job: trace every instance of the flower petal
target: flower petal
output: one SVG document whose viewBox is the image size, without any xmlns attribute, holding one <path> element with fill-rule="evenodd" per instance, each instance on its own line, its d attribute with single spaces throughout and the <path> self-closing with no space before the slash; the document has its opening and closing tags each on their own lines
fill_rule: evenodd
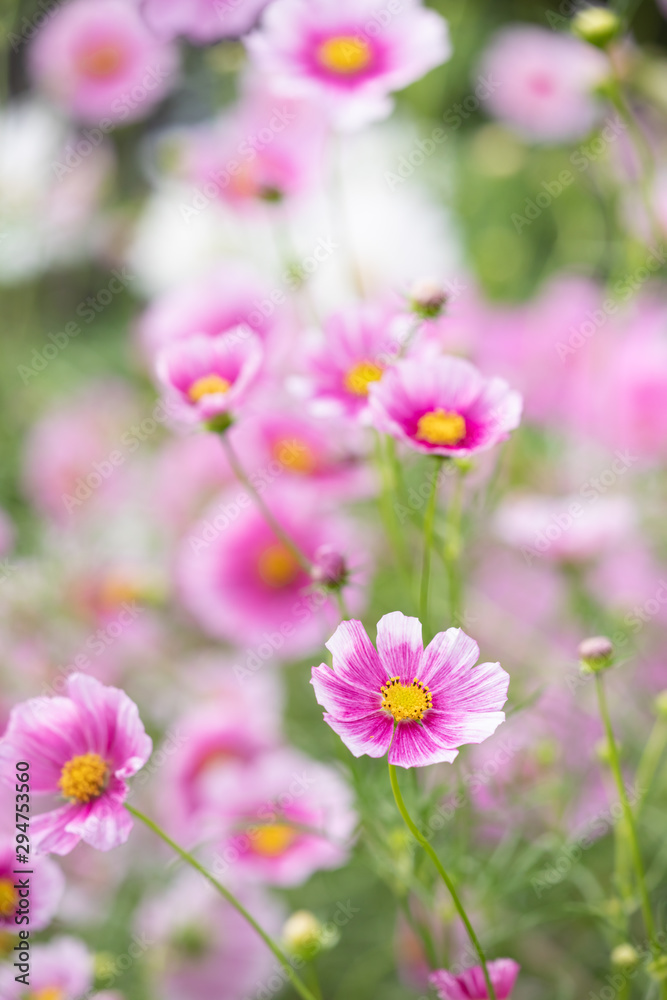
<svg viewBox="0 0 667 1000">
<path fill-rule="evenodd" d="M 424 716 L 423 725 L 435 743 L 444 747 L 454 748 L 467 744 L 480 743 L 493 734 L 500 724 L 505 721 L 505 713 L 501 711 L 491 712 L 480 712 L 472 711 L 464 714 L 432 709 Z"/>
<path fill-rule="evenodd" d="M 418 618 L 405 616 L 400 610 L 386 615 L 377 623 L 377 648 L 382 662 L 390 677 L 399 676 L 402 684 L 410 684 L 418 677 L 423 652 L 422 627 Z"/>
<path fill-rule="evenodd" d="M 455 674 L 472 668 L 479 658 L 479 648 L 476 642 L 459 628 L 451 628 L 443 632 L 437 633 L 424 651 L 418 676 L 420 680 L 428 685 L 432 693 L 438 690 L 446 681 L 447 676 L 451 673 Z"/>
<path fill-rule="evenodd" d="M 319 667 L 313 667 L 311 683 L 314 687 L 317 701 L 323 708 L 337 719 L 343 721 L 353 721 L 363 718 L 380 709 L 382 698 L 380 692 L 370 692 L 351 684 L 345 679 L 341 679 L 328 667 L 323 664 Z"/>
<path fill-rule="evenodd" d="M 406 768 L 421 766 L 444 762 L 451 763 L 458 754 L 457 750 L 440 746 L 433 740 L 426 729 L 416 721 L 405 721 L 397 724 L 396 731 L 389 752 L 389 763 Z"/>
<path fill-rule="evenodd" d="M 80 836 L 70 830 L 70 823 L 81 810 L 88 810 L 85 806 L 68 804 L 60 808 L 32 817 L 30 824 L 31 846 L 36 854 L 54 853 L 60 855 L 68 855 L 80 841 Z"/>
<path fill-rule="evenodd" d="M 368 691 L 379 691 L 387 679 L 388 675 L 375 648 L 371 642 L 361 622 L 354 620 L 342 622 L 325 645 L 332 654 L 334 672 L 344 680 Z"/>
<path fill-rule="evenodd" d="M 362 719 L 347 721 L 339 720 L 328 714 L 324 713 L 324 720 L 341 738 L 353 755 L 357 757 L 364 755 L 375 757 L 381 757 L 387 752 L 392 736 L 394 724 L 393 719 L 385 713 L 378 711 Z"/>
<path fill-rule="evenodd" d="M 98 850 L 108 851 L 126 842 L 133 825 L 133 819 L 123 805 L 128 789 L 120 782 L 115 783 L 112 779 L 112 786 L 98 799 L 92 803 L 87 815 L 81 813 L 77 820 L 68 825 L 68 830 L 77 834 L 87 843 Z"/>
</svg>

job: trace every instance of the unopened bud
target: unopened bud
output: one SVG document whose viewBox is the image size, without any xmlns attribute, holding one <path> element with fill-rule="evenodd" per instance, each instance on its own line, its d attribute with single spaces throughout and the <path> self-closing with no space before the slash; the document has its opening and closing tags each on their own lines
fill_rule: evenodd
<svg viewBox="0 0 667 1000">
<path fill-rule="evenodd" d="M 595 754 L 600 763 L 608 765 L 611 764 L 612 756 L 608 739 L 604 738 L 598 741 L 595 745 Z"/>
<path fill-rule="evenodd" d="M 409 292 L 409 299 L 412 310 L 424 319 L 430 319 L 438 317 L 442 312 L 448 298 L 447 294 L 441 282 L 436 279 L 426 277 L 415 280 Z"/>
<path fill-rule="evenodd" d="M 582 665 L 585 670 L 592 672 L 598 672 L 610 666 L 613 660 L 613 655 L 614 649 L 611 640 L 603 636 L 595 636 L 587 639 L 581 642 L 578 648 L 578 654 Z"/>
<path fill-rule="evenodd" d="M 655 980 L 659 982 L 663 982 L 667 981 L 667 955 L 661 955 L 656 958 L 647 966 L 647 970 L 650 976 Z"/>
<path fill-rule="evenodd" d="M 605 7 L 594 6 L 580 10 L 572 20 L 572 30 L 574 34 L 593 45 L 600 48 L 605 48 L 621 31 L 622 26 L 621 21 L 617 14 L 610 9 Z"/>
<path fill-rule="evenodd" d="M 629 943 L 624 943 L 614 948 L 611 954 L 611 963 L 618 967 L 627 968 L 631 968 L 637 965 L 640 960 L 640 956 L 636 949 Z"/>
<path fill-rule="evenodd" d="M 283 926 L 282 938 L 286 948 L 293 954 L 303 959 L 308 960 L 315 956 L 323 945 L 324 927 L 312 912 L 305 910 L 300 910 L 291 915 Z"/>
<path fill-rule="evenodd" d="M 332 590 L 339 590 L 346 584 L 349 575 L 344 557 L 331 544 L 324 544 L 319 547 L 314 554 L 311 575 L 314 582 Z"/>
</svg>

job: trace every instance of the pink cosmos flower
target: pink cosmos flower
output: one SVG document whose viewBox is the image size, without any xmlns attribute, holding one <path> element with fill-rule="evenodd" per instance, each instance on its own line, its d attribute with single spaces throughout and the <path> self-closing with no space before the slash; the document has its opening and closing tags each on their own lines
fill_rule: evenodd
<svg viewBox="0 0 667 1000">
<path fill-rule="evenodd" d="M 425 10 L 417 0 L 407 0 L 389 13 L 383 0 L 277 0 L 267 8 L 260 30 L 248 36 L 247 45 L 258 67 L 285 92 L 295 95 L 314 94 L 336 125 L 355 128 L 388 115 L 392 110 L 391 92 L 402 89 L 448 59 L 451 51 L 446 22 L 433 11 Z"/>
<path fill-rule="evenodd" d="M 183 541 L 177 568 L 177 581 L 183 603 L 207 634 L 251 648 L 237 666 L 240 675 L 245 668 L 249 675 L 261 661 L 288 659 L 314 650 L 339 617 L 333 598 L 313 589 L 311 577 L 284 543 L 277 537 L 247 493 L 238 490 L 222 497 Z M 347 601 L 356 609 L 363 605 L 364 595 L 359 583 L 363 584 L 367 546 L 362 545 L 352 525 L 337 514 L 322 511 L 321 499 L 308 485 L 279 485 L 262 495 L 281 527 L 311 562 L 320 546 L 330 544 L 345 555 L 352 555 L 352 583 L 343 590 Z"/>
<path fill-rule="evenodd" d="M 495 84 L 485 104 L 489 111 L 529 140 L 556 143 L 581 138 L 589 132 L 600 113 L 601 105 L 593 96 L 594 89 L 610 72 L 608 60 L 601 51 L 574 37 L 535 26 L 518 24 L 501 30 L 493 39 L 482 60 L 481 74 Z"/>
<path fill-rule="evenodd" d="M 54 101 L 74 116 L 108 130 L 112 124 L 143 118 L 170 88 L 178 64 L 177 50 L 157 40 L 144 23 L 134 3 L 129 0 L 97 0 L 93 5 L 86 0 L 72 0 L 55 12 L 40 31 L 30 49 L 29 63 L 34 82 L 46 91 Z"/>
<path fill-rule="evenodd" d="M 478 645 L 460 629 L 452 628 L 437 634 L 424 651 L 421 624 L 418 619 L 394 611 L 381 619 L 377 628 L 377 652 L 360 621 L 343 621 L 326 645 L 333 657 L 333 670 L 322 664 L 311 671 L 317 702 L 326 709 L 324 719 L 356 756 L 380 757 L 388 752 L 389 763 L 407 768 L 455 760 L 460 745 L 483 742 L 505 719 L 502 709 L 507 697 L 509 675 L 496 663 L 484 663 L 473 669 L 479 655 Z"/>
<path fill-rule="evenodd" d="M 48 1000 L 82 1000 L 93 987 L 94 973 L 93 956 L 82 942 L 74 938 L 62 936 L 44 944 L 30 942 L 30 988 L 27 996 Z M 25 1000 L 26 994 L 24 986 L 15 980 L 16 970 L 12 965 L 3 963 L 0 969 L 0 996 L 5 1000 Z"/>
<path fill-rule="evenodd" d="M 450 456 L 466 456 L 488 449 L 509 436 L 509 432 L 519 425 L 522 407 L 521 396 L 499 378 L 485 379 L 471 363 L 455 357 L 442 356 L 426 360 L 410 359 L 398 363 L 387 372 L 380 382 L 370 387 L 370 409 L 374 427 L 427 454 Z"/>
<path fill-rule="evenodd" d="M 55 797 L 67 803 L 31 818 L 31 843 L 36 853 L 68 854 L 81 840 L 100 850 L 107 851 L 126 841 L 132 826 L 131 817 L 123 806 L 127 793 L 126 779 L 143 767 L 151 752 L 152 744 L 140 720 L 136 706 L 123 691 L 103 685 L 93 678 L 77 673 L 68 676 L 65 697 L 38 698 L 22 703 L 12 710 L 8 727 L 0 743 L 0 761 L 13 767 L 17 760 L 30 762 L 31 794 Z"/>
<path fill-rule="evenodd" d="M 142 12 L 148 24 L 158 36 L 170 39 L 182 34 L 196 44 L 207 44 L 222 38 L 238 37 L 252 28 L 269 0 L 142 0 Z"/>
<path fill-rule="evenodd" d="M 159 996 L 165 1000 L 235 1000 L 256 995 L 259 983 L 271 982 L 271 976 L 276 970 L 276 961 L 252 927 L 197 873 L 185 869 L 164 892 L 142 904 L 137 915 L 138 936 L 150 940 L 152 948 L 160 957 L 158 964 Z M 234 891 L 248 910 L 274 938 L 279 934 L 284 912 L 281 904 L 258 887 L 244 886 Z"/>
<path fill-rule="evenodd" d="M 65 885 L 65 880 L 60 868 L 48 857 L 35 857 L 29 867 L 32 872 L 30 879 L 30 898 L 29 925 L 31 930 L 40 930 L 48 926 L 57 911 Z M 16 843 L 15 836 L 1 836 L 0 841 L 0 932 L 6 931 L 16 933 L 18 929 L 15 919 L 20 898 L 16 889 L 17 880 L 22 877 L 16 873 Z"/>
<path fill-rule="evenodd" d="M 176 341 L 184 340 L 198 334 L 214 337 L 241 327 L 250 329 L 264 340 L 275 323 L 270 318 L 274 310 L 269 301 L 270 309 L 264 308 L 265 292 L 262 285 L 252 274 L 236 266 L 225 266 L 166 292 L 152 303 L 140 319 L 138 331 L 141 344 L 150 359 L 154 359 L 161 350 Z"/>
<path fill-rule="evenodd" d="M 178 150 L 180 157 L 175 170 L 208 197 L 218 198 L 238 211 L 258 206 L 261 213 L 266 213 L 267 205 L 278 205 L 313 188 L 322 174 L 326 131 L 319 106 L 312 100 L 285 98 L 263 87 L 251 90 L 231 112 L 212 124 L 197 127 L 186 132 Z"/>
<path fill-rule="evenodd" d="M 285 749 L 266 753 L 246 769 L 244 780 L 222 797 L 216 813 L 225 831 L 215 850 L 216 870 L 228 868 L 240 878 L 281 886 L 302 885 L 316 870 L 337 868 L 345 864 L 349 854 L 350 842 L 357 821 L 352 792 L 336 771 L 293 750 Z"/>
<path fill-rule="evenodd" d="M 363 304 L 332 316 L 323 324 L 324 342 L 308 359 L 308 386 L 315 411 L 324 415 L 344 415 L 364 418 L 368 415 L 369 390 L 372 384 L 381 379 L 387 367 L 398 355 L 401 344 L 400 318 L 389 307 Z"/>
<path fill-rule="evenodd" d="M 261 342 L 248 328 L 240 327 L 215 337 L 199 334 L 164 348 L 157 358 L 157 374 L 164 385 L 183 406 L 184 411 L 197 420 L 206 421 L 235 412 L 246 396 L 259 371 L 263 357 Z"/>
<path fill-rule="evenodd" d="M 465 970 L 462 974 L 456 976 L 445 970 L 436 970 L 430 977 L 430 981 L 437 991 L 440 1000 L 487 1000 L 488 994 L 485 979 L 481 966 Z M 519 964 L 510 959 L 499 959 L 487 963 L 489 974 L 498 1000 L 507 1000 L 510 996 L 520 969 Z"/>
</svg>

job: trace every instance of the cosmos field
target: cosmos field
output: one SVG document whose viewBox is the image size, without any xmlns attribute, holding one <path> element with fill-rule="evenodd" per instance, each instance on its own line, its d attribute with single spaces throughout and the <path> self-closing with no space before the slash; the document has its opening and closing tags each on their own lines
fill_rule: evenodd
<svg viewBox="0 0 667 1000">
<path fill-rule="evenodd" d="M 606 6 L 496 0 L 5 0 L 0 13 L 0 895 L 0 1000 L 667 1000 L 667 296 L 667 4 L 662 0 L 618 0 Z"/>
</svg>

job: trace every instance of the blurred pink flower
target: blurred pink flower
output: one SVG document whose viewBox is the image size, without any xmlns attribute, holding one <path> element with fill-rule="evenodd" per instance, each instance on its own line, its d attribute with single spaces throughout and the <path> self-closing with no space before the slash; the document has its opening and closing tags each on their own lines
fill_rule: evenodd
<svg viewBox="0 0 667 1000">
<path fill-rule="evenodd" d="M 357 822 L 351 790 L 335 770 L 290 749 L 272 751 L 257 759 L 247 769 L 242 781 L 220 798 L 217 815 L 225 833 L 217 843 L 215 858 L 217 869 L 233 872 L 236 877 L 281 886 L 302 885 L 316 870 L 342 867 L 348 859 L 351 839 Z"/>
<path fill-rule="evenodd" d="M 460 745 L 481 742 L 491 735 L 506 718 L 501 710 L 506 700 L 510 676 L 498 664 L 486 663 L 473 668 L 479 656 L 478 645 L 460 629 L 451 628 L 436 635 L 427 648 L 423 648 L 421 622 L 394 611 L 384 616 L 378 624 L 376 651 L 360 621 L 343 621 L 326 645 L 333 657 L 333 670 L 323 664 L 312 669 L 312 681 L 318 703 L 326 709 L 324 719 L 341 738 L 355 756 L 381 757 L 388 752 L 389 763 L 407 768 L 455 760 Z"/>
<path fill-rule="evenodd" d="M 481 75 L 492 82 L 491 93 L 484 105 L 490 112 L 529 140 L 556 143 L 582 138 L 591 130 L 601 111 L 601 103 L 594 98 L 594 90 L 611 72 L 607 58 L 601 51 L 574 37 L 536 26 L 519 24 L 502 29 L 494 36 L 484 55 L 480 68 Z"/>
<path fill-rule="evenodd" d="M 496 514 L 495 527 L 497 535 L 508 544 L 520 549 L 530 562 L 539 557 L 568 562 L 580 562 L 600 556 L 625 539 L 635 526 L 636 516 L 633 504 L 627 497 L 595 495 L 593 499 L 576 494 L 568 497 L 558 498 L 526 495 L 506 498 Z"/>
<path fill-rule="evenodd" d="M 309 356 L 307 366 L 308 387 L 316 413 L 367 417 L 370 385 L 381 379 L 387 367 L 400 352 L 400 318 L 388 307 L 364 304 L 333 315 L 325 323 L 323 328 L 324 338 L 322 345 Z"/>
<path fill-rule="evenodd" d="M 31 871 L 29 888 L 30 892 L 29 927 L 31 931 L 41 930 L 48 926 L 57 911 L 64 890 L 65 880 L 60 868 L 48 857 L 34 857 L 28 867 Z M 17 882 L 21 877 L 17 872 L 17 848 L 15 836 L 0 836 L 0 932 L 10 932 L 16 934 L 22 925 L 17 925 L 15 918 L 20 897 L 15 887 Z"/>
<path fill-rule="evenodd" d="M 270 0 L 141 0 L 142 13 L 152 30 L 160 37 L 171 39 L 179 35 L 183 35 L 196 44 L 207 44 L 222 38 L 233 38 L 242 35 L 253 27 L 262 11 Z"/>
<path fill-rule="evenodd" d="M 30 942 L 30 984 L 29 997 L 63 1000 L 82 1000 L 93 987 L 94 975 L 93 956 L 82 942 L 73 937 L 57 937 L 46 944 Z M 0 994 L 4 1000 L 24 1000 L 26 993 L 23 984 L 15 980 L 16 970 L 14 966 L 3 963 L 0 969 Z"/>
<path fill-rule="evenodd" d="M 166 890 L 141 904 L 136 920 L 138 936 L 148 938 L 161 957 L 158 974 L 159 994 L 164 1000 L 234 1000 L 255 995 L 258 984 L 266 981 L 276 969 L 276 960 L 252 927 L 199 874 L 187 870 L 180 873 Z M 260 921 L 264 929 L 275 938 L 279 933 L 284 914 L 281 904 L 257 887 L 244 886 L 234 892 L 252 915 Z"/>
<path fill-rule="evenodd" d="M 467 970 L 456 976 L 445 970 L 437 970 L 430 976 L 430 981 L 437 991 L 440 1000 L 487 1000 L 488 994 L 486 983 L 482 968 L 478 966 Z M 507 1000 L 510 996 L 520 969 L 519 964 L 510 959 L 498 959 L 487 963 L 488 972 L 498 1000 Z"/>
<path fill-rule="evenodd" d="M 122 690 L 101 685 L 96 679 L 73 673 L 67 678 L 66 697 L 38 698 L 22 703 L 12 710 L 8 727 L 0 743 L 0 761 L 13 768 L 16 760 L 30 763 L 30 783 L 33 796 L 57 797 L 67 803 L 31 818 L 31 844 L 36 853 L 68 854 L 81 840 L 100 850 L 109 850 L 126 841 L 132 826 L 131 817 L 123 806 L 127 793 L 126 779 L 141 769 L 151 753 L 152 742 L 146 734 L 135 705 Z"/>
<path fill-rule="evenodd" d="M 266 205 L 281 203 L 311 190 L 321 178 L 324 167 L 323 160 L 326 131 L 320 108 L 314 100 L 290 99 L 262 88 L 249 91 L 233 111 L 213 123 L 188 130 L 183 136 L 177 172 L 206 194 L 218 198 L 237 209 L 260 205 L 260 212 L 266 212 Z"/>
<path fill-rule="evenodd" d="M 156 366 L 159 379 L 181 405 L 185 414 L 194 419 L 207 422 L 223 415 L 232 416 L 244 402 L 262 364 L 263 352 L 260 340 L 247 328 L 239 327 L 214 337 L 198 334 L 167 346 L 159 353 Z"/>
<path fill-rule="evenodd" d="M 48 19 L 31 46 L 29 64 L 33 79 L 55 102 L 75 117 L 95 125 L 106 132 L 115 124 L 144 117 L 164 96 L 172 84 L 178 64 L 178 50 L 157 40 L 144 23 L 135 4 L 129 0 L 71 0 Z"/>
<path fill-rule="evenodd" d="M 265 660 L 284 660 L 306 654 L 319 644 L 339 616 L 333 597 L 314 590 L 310 576 L 266 522 L 262 514 L 245 491 L 223 496 L 183 541 L 177 567 L 177 583 L 183 603 L 207 634 L 247 647 L 243 655 L 244 663 L 254 660 L 250 672 Z M 266 503 L 285 532 L 311 562 L 320 545 L 331 544 L 343 554 L 354 553 L 351 584 L 344 592 L 347 600 L 358 609 L 363 603 L 363 592 L 359 587 L 367 567 L 359 564 L 366 554 L 352 524 L 339 515 L 322 511 L 321 501 L 307 485 L 276 486 L 263 494 Z"/>
<path fill-rule="evenodd" d="M 138 330 L 140 341 L 149 358 L 153 359 L 159 351 L 173 343 L 198 334 L 214 337 L 240 327 L 248 328 L 264 340 L 273 326 L 275 307 L 267 298 L 262 284 L 249 272 L 234 265 L 227 265 L 199 278 L 178 286 L 154 300 L 140 319 Z"/>
<path fill-rule="evenodd" d="M 186 526 L 199 516 L 212 500 L 234 478 L 216 435 L 195 433 L 180 438 L 176 437 L 167 440 L 158 454 L 153 471 L 153 488 L 161 503 L 154 512 L 156 517 L 165 522 L 169 528 L 182 532 Z"/>
<path fill-rule="evenodd" d="M 442 356 L 436 358 L 410 359 L 399 362 L 387 371 L 381 380 L 370 387 L 370 409 L 374 427 L 427 454 L 461 457 L 485 450 L 506 439 L 511 431 L 519 425 L 522 406 L 521 396 L 499 378 L 485 379 L 473 365 L 461 358 Z"/>
<path fill-rule="evenodd" d="M 446 21 L 433 11 L 424 9 L 416 0 L 409 0 L 388 10 L 384 0 L 319 0 L 318 4 L 306 0 L 276 0 L 267 8 L 261 27 L 247 38 L 247 46 L 259 70 L 275 81 L 276 87 L 292 95 L 315 94 L 323 110 L 335 124 L 344 128 L 355 128 L 388 115 L 393 107 L 389 94 L 405 87 L 448 59 L 451 51 Z"/>
</svg>

